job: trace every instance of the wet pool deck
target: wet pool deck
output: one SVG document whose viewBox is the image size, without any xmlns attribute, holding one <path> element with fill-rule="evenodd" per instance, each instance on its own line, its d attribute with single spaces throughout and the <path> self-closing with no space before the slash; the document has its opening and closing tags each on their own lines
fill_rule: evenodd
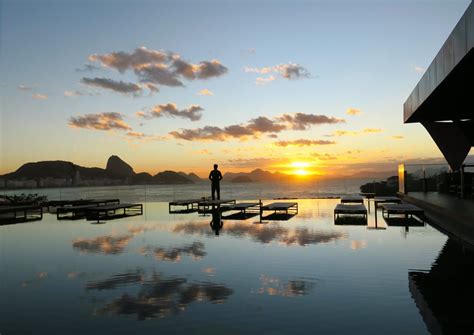
<svg viewBox="0 0 474 335">
<path fill-rule="evenodd" d="M 444 194 L 436 192 L 410 192 L 407 194 L 398 194 L 403 200 L 423 208 L 428 219 L 438 228 L 453 237 L 461 240 L 467 243 L 474 248 L 474 199 L 462 199 L 449 194 Z"/>
</svg>

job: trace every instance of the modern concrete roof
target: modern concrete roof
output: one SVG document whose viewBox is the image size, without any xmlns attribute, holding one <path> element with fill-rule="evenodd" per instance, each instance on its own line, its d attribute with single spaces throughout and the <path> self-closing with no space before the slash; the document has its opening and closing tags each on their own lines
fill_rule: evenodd
<svg viewBox="0 0 474 335">
<path fill-rule="evenodd" d="M 441 48 L 421 79 L 404 104 L 404 123 L 410 123 L 415 122 L 471 119 L 473 114 L 473 98 L 474 50 L 474 6 L 472 2 L 469 6 Z"/>
</svg>

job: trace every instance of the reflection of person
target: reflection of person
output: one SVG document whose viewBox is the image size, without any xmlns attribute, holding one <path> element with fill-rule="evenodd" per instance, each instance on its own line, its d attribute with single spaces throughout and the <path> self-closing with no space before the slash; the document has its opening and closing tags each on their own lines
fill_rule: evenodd
<svg viewBox="0 0 474 335">
<path fill-rule="evenodd" d="M 215 193 L 217 193 L 217 199 L 220 200 L 220 180 L 222 179 L 222 175 L 220 171 L 218 169 L 218 165 L 214 163 L 214 169 L 210 172 L 209 177 L 211 181 L 211 188 L 212 200 L 215 200 Z"/>
<path fill-rule="evenodd" d="M 219 230 L 222 229 L 223 225 L 223 221 L 221 219 L 221 212 L 219 207 L 218 206 L 216 207 L 213 206 L 212 213 L 212 220 L 210 223 L 211 228 L 215 233 L 215 235 L 219 235 Z"/>
</svg>

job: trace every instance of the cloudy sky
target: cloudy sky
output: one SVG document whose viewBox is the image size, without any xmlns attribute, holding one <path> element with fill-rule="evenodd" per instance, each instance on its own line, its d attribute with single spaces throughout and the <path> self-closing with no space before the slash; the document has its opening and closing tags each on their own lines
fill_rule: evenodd
<svg viewBox="0 0 474 335">
<path fill-rule="evenodd" d="M 325 174 L 333 174 L 341 169 L 354 172 L 362 168 L 389 169 L 399 161 L 440 158 L 439 151 L 421 125 L 402 123 L 402 110 L 404 102 L 471 1 L 303 1 L 220 2 L 188 1 L 165 2 L 153 1 L 2 1 L 0 5 L 0 173 L 10 172 L 26 162 L 44 160 L 68 160 L 84 166 L 104 167 L 108 156 L 116 154 L 132 165 L 137 172 L 145 171 L 153 173 L 167 169 L 193 171 L 203 175 L 215 161 L 226 171 L 249 170 L 257 167 L 290 172 L 296 169 Z"/>
</svg>

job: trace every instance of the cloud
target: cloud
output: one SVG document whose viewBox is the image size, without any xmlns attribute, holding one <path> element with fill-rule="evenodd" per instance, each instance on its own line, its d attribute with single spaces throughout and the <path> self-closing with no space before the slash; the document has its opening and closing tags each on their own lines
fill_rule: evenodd
<svg viewBox="0 0 474 335">
<path fill-rule="evenodd" d="M 305 146 L 326 145 L 333 144 L 337 143 L 335 141 L 323 140 L 316 140 L 300 139 L 296 139 L 298 140 L 286 141 L 282 141 L 274 142 L 275 145 L 280 147 L 295 146 L 301 147 Z"/>
<path fill-rule="evenodd" d="M 111 79 L 105 78 L 97 78 L 99 77 L 91 78 L 87 78 L 85 77 L 81 79 L 81 83 L 91 86 L 97 87 L 110 90 L 124 94 L 132 95 L 136 96 L 142 93 L 143 88 L 139 85 L 134 83 L 129 83 L 121 81 L 116 81 Z"/>
<path fill-rule="evenodd" d="M 200 90 L 197 94 L 197 95 L 206 96 L 213 96 L 214 94 L 213 92 L 208 89 L 204 89 Z"/>
<path fill-rule="evenodd" d="M 94 96 L 101 95 L 97 92 L 93 92 L 74 90 L 67 90 L 65 91 L 64 92 L 64 96 L 66 97 L 70 97 L 87 96 Z"/>
<path fill-rule="evenodd" d="M 258 85 L 265 85 L 277 79 L 276 78 L 276 77 L 272 75 L 271 75 L 267 77 L 257 77 L 255 83 Z"/>
<path fill-rule="evenodd" d="M 395 135 L 390 137 L 393 139 L 400 140 L 400 139 L 404 139 L 404 136 L 400 135 Z"/>
<path fill-rule="evenodd" d="M 44 94 L 36 93 L 32 95 L 32 98 L 36 100 L 47 100 L 48 98 L 48 96 Z"/>
<path fill-rule="evenodd" d="M 29 85 L 21 84 L 17 86 L 18 89 L 24 91 L 29 91 L 36 87 L 36 85 Z"/>
<path fill-rule="evenodd" d="M 419 66 L 414 66 L 414 71 L 418 73 L 424 73 L 426 70 L 426 68 Z"/>
<path fill-rule="evenodd" d="M 79 72 L 89 72 L 97 70 L 101 69 L 100 68 L 100 67 L 93 64 L 84 64 L 82 68 L 78 68 L 74 71 Z"/>
<path fill-rule="evenodd" d="M 273 66 L 257 68 L 259 67 L 245 67 L 244 71 L 248 73 L 253 73 L 270 75 L 266 77 L 258 77 L 256 80 L 256 84 L 263 85 L 275 80 L 276 78 L 272 75 L 269 74 L 273 73 L 279 75 L 279 77 L 290 80 L 309 78 L 312 76 L 309 71 L 301 65 L 293 63 L 286 64 L 280 64 Z"/>
<path fill-rule="evenodd" d="M 325 135 L 325 137 L 330 137 L 339 136 L 337 137 L 344 136 L 356 136 L 364 134 L 379 133 L 383 131 L 381 128 L 364 128 L 364 129 L 360 131 L 342 130 L 337 130 L 335 131 L 331 134 Z"/>
<path fill-rule="evenodd" d="M 285 122 L 290 124 L 292 129 L 297 130 L 306 130 L 309 126 L 313 125 L 326 124 L 330 124 L 345 123 L 345 120 L 340 118 L 325 116 L 327 115 L 320 115 L 300 113 L 292 114 L 285 114 L 279 117 L 279 119 Z"/>
<path fill-rule="evenodd" d="M 131 131 L 132 129 L 123 119 L 122 114 L 115 112 L 110 112 L 108 113 L 86 114 L 81 116 L 73 117 L 69 118 L 69 125 L 74 128 L 79 128 L 99 130 L 127 130 Z"/>
<path fill-rule="evenodd" d="M 172 103 L 166 103 L 168 104 L 155 105 L 148 114 L 142 111 L 135 113 L 136 116 L 146 118 L 150 118 L 171 117 L 176 117 L 181 118 L 188 119 L 192 121 L 196 121 L 200 120 L 202 116 L 201 112 L 204 109 L 197 105 L 191 105 L 187 108 L 180 110 L 178 109 L 176 104 Z"/>
<path fill-rule="evenodd" d="M 349 115 L 356 116 L 356 115 L 360 115 L 362 113 L 360 109 L 352 108 L 348 108 L 345 113 Z"/>
<path fill-rule="evenodd" d="M 365 133 L 377 133 L 382 132 L 382 129 L 380 128 L 364 128 L 363 131 Z"/>
<path fill-rule="evenodd" d="M 252 119 L 245 124 L 241 124 L 231 125 L 223 128 L 214 126 L 206 126 L 201 128 L 191 129 L 182 129 L 170 132 L 169 135 L 174 138 L 190 141 L 197 140 L 206 141 L 210 140 L 219 141 L 224 141 L 228 139 L 246 139 L 250 137 L 258 138 L 261 134 L 271 134 L 278 133 L 285 130 L 305 130 L 313 125 L 343 123 L 346 120 L 333 117 L 329 117 L 324 115 L 320 115 L 300 113 L 294 114 L 285 114 L 271 119 L 267 117 L 262 116 Z"/>
<path fill-rule="evenodd" d="M 338 157 L 330 155 L 331 154 L 325 153 L 313 153 L 310 155 L 320 160 L 334 160 L 338 159 Z"/>
<path fill-rule="evenodd" d="M 184 86 L 182 79 L 190 80 L 205 79 L 222 76 L 229 70 L 216 59 L 208 61 L 204 60 L 196 64 L 190 63 L 182 59 L 180 55 L 176 53 L 160 50 L 152 50 L 145 47 L 140 47 L 129 53 L 121 51 L 104 54 L 94 54 L 89 56 L 89 61 L 100 63 L 103 67 L 114 69 L 122 73 L 128 70 L 133 71 L 138 78 L 140 82 L 145 83 L 158 84 L 171 87 Z"/>
</svg>

